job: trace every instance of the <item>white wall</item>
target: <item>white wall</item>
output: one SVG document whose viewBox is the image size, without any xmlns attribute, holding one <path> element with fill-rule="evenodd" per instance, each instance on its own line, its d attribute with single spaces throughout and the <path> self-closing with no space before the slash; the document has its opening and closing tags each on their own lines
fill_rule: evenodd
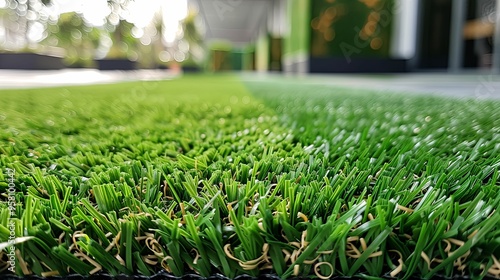
<svg viewBox="0 0 500 280">
<path fill-rule="evenodd" d="M 418 21 L 418 12 L 419 0 L 395 0 L 395 8 L 393 12 L 393 35 L 391 45 L 391 56 L 394 58 L 410 59 L 415 55 L 416 51 L 417 27 Z"/>
</svg>

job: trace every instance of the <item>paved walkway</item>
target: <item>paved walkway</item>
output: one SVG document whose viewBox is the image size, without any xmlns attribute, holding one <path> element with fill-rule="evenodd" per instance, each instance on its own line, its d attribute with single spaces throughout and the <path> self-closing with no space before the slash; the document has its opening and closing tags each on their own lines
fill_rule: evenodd
<svg viewBox="0 0 500 280">
<path fill-rule="evenodd" d="M 261 74 L 249 72 L 240 74 L 243 80 L 256 80 L 268 82 L 285 81 L 289 79 L 298 80 L 307 84 L 320 84 L 341 87 L 366 89 L 378 91 L 391 91 L 412 94 L 432 94 L 463 98 L 500 99 L 500 76 L 488 74 L 458 74 L 436 73 L 421 73 L 374 75 L 346 74 L 289 76 L 278 74 Z M 64 70 L 40 71 L 0 70 L 0 88 L 21 88 L 44 87 L 106 83 L 140 80 L 154 80 L 171 79 L 176 76 L 166 70 L 111 71 L 101 71 L 93 69 L 66 69 Z"/>
<path fill-rule="evenodd" d="M 316 84 L 329 85 L 337 87 L 366 89 L 377 91 L 385 91 L 398 92 L 408 94 L 427 94 L 447 96 L 461 98 L 500 99 L 500 76 L 488 74 L 459 74 L 437 73 L 410 73 L 408 74 L 382 74 L 378 75 L 346 74 L 315 75 L 289 76 L 284 75 L 284 80 L 289 79 L 297 80 L 307 84 Z M 278 79 L 282 80 L 280 75 L 268 75 L 252 74 L 248 73 L 243 75 L 244 80 L 256 80 L 273 82 Z"/>
<path fill-rule="evenodd" d="M 149 70 L 127 71 L 101 71 L 94 69 L 75 69 L 53 70 L 46 70 L 42 71 L 34 70 L 8 70 L 2 69 L 0 72 L 0 88 L 22 88 L 45 87 L 97 84 L 121 82 L 139 80 L 153 80 L 170 79 L 175 76 L 166 70 Z"/>
<path fill-rule="evenodd" d="M 483 75 L 471 74 L 447 74 L 441 73 L 427 74 L 417 73 L 419 74 L 390 75 L 386 76 L 376 76 L 353 79 L 345 79 L 345 81 L 339 81 L 335 84 L 356 87 L 360 87 L 377 90 L 382 90 L 410 93 L 415 93 L 432 94 L 464 98 L 500 99 L 500 76 L 488 74 Z"/>
</svg>

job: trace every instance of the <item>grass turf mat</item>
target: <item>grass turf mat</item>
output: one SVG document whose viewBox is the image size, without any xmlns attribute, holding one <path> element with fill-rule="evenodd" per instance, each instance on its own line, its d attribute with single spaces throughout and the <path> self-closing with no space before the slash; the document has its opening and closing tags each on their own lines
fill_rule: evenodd
<svg viewBox="0 0 500 280">
<path fill-rule="evenodd" d="M 206 277 L 219 273 L 231 278 L 243 274 L 258 276 L 262 271 L 273 272 L 282 277 L 307 276 L 326 278 L 331 276 L 429 278 L 436 276 L 500 277 L 500 215 L 499 211 L 500 122 L 499 101 L 459 100 L 360 92 L 300 83 L 296 81 L 252 82 L 246 84 L 253 95 L 236 78 L 228 76 L 193 76 L 171 81 L 139 82 L 97 86 L 1 91 L 0 131 L 1 197 L 0 215 L 1 275 L 13 267 L 17 275 L 37 274 L 42 276 L 95 273 L 152 275 L 163 269 L 178 276 L 193 272 Z M 14 267 L 8 262 L 12 247 L 9 242 L 16 242 Z"/>
</svg>

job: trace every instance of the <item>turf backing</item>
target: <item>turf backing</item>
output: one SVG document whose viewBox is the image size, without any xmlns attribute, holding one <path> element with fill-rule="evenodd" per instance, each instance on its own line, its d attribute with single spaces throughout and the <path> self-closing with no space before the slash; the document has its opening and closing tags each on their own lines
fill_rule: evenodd
<svg viewBox="0 0 500 280">
<path fill-rule="evenodd" d="M 310 276 L 325 278 L 332 276 L 420 278 L 461 275 L 479 277 L 500 275 L 500 213 L 495 211 L 500 203 L 500 114 L 498 101 L 460 100 L 336 89 L 319 85 L 305 85 L 297 81 L 249 82 L 245 86 L 233 76 L 189 76 L 178 80 L 124 83 L 115 85 L 0 91 L 0 150 L 2 203 L 0 207 L 0 244 L 8 244 L 11 221 L 15 226 L 15 237 L 32 236 L 30 240 L 18 240 L 15 274 L 64 275 L 71 273 L 87 274 L 100 272 L 151 275 L 162 269 L 176 275 L 194 272 L 204 276 L 221 273 L 231 278 L 241 274 L 259 275 L 263 271 L 271 271 L 283 277 Z M 9 273 L 8 247 L 1 252 L 0 273 Z M 13 214 L 7 206 L 12 196 L 18 201 Z M 15 193 L 8 192 L 10 175 L 14 179 Z"/>
</svg>

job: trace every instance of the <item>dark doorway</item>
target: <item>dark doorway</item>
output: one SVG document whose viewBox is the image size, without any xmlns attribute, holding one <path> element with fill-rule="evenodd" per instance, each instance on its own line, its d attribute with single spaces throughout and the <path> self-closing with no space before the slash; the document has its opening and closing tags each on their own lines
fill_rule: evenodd
<svg viewBox="0 0 500 280">
<path fill-rule="evenodd" d="M 495 26 L 495 17 L 496 5 L 495 0 L 469 0 L 468 2 L 467 19 L 464 26 L 464 38 L 465 42 L 464 57 L 464 68 L 480 68 L 487 69 L 491 68 L 492 62 L 493 38 Z"/>
<path fill-rule="evenodd" d="M 425 69 L 446 69 L 448 66 L 449 46 L 451 23 L 452 0 L 425 0 L 421 1 L 422 8 L 421 23 L 422 24 L 420 38 L 421 38 L 419 47 L 420 53 L 418 64 L 418 68 Z"/>
</svg>

